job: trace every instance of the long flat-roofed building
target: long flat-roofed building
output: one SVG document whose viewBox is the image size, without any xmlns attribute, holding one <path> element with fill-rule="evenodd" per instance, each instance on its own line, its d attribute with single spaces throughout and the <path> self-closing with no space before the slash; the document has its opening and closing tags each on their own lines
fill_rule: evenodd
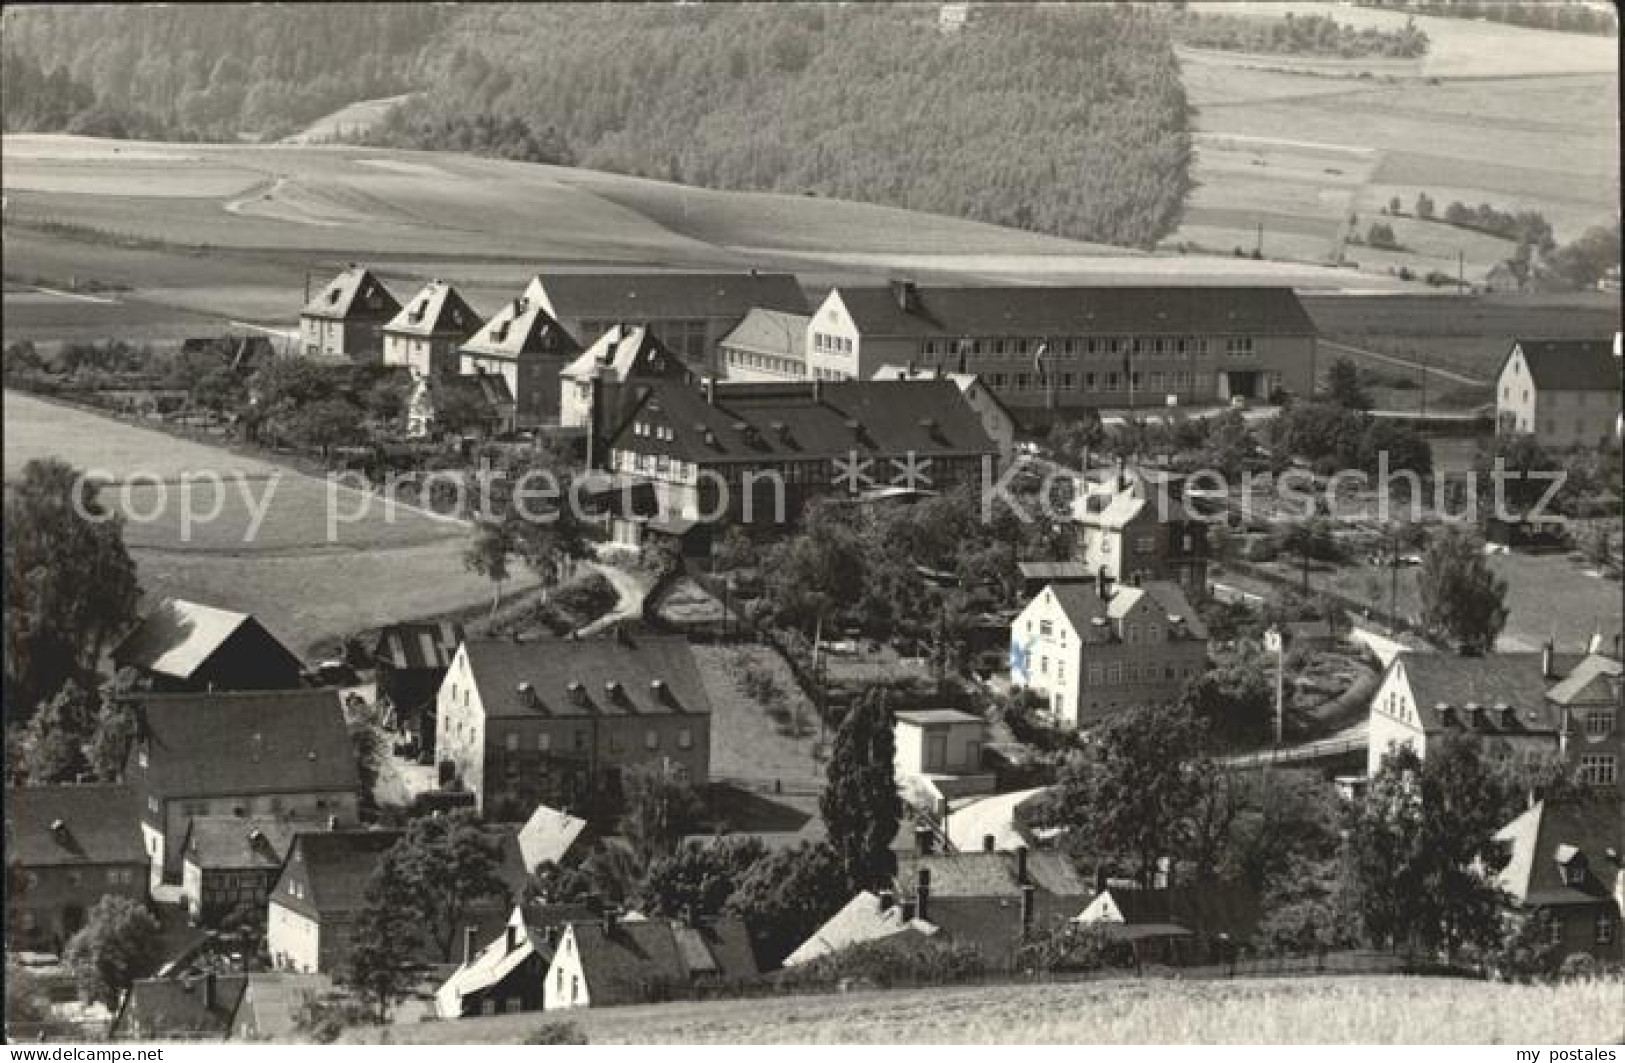
<svg viewBox="0 0 1625 1063">
<path fill-rule="evenodd" d="M 934 287 L 894 280 L 890 285 L 834 287 L 813 314 L 806 343 L 808 376 L 828 380 L 867 378 L 888 362 L 978 374 L 1005 403 L 1032 416 L 1051 410 L 1215 404 L 1236 398 L 1265 399 L 1278 389 L 1307 395 L 1315 380 L 1316 328 L 1291 288 L 1283 287 Z"/>
</svg>

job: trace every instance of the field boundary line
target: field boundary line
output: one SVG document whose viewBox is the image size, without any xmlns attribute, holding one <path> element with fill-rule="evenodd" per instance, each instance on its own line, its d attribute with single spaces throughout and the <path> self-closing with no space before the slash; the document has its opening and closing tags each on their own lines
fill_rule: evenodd
<svg viewBox="0 0 1625 1063">
<path fill-rule="evenodd" d="M 105 305 L 119 305 L 120 300 L 114 298 L 94 296 L 87 294 L 73 292 L 41 286 L 34 286 L 33 290 L 40 293 L 70 299 Z"/>
<path fill-rule="evenodd" d="M 1319 342 L 1327 347 L 1374 359 L 1419 372 L 1424 371 L 1439 378 L 1467 386 L 1487 387 L 1492 382 L 1471 377 L 1454 371 L 1420 363 L 1406 358 L 1374 351 L 1333 340 L 1323 339 Z"/>
</svg>

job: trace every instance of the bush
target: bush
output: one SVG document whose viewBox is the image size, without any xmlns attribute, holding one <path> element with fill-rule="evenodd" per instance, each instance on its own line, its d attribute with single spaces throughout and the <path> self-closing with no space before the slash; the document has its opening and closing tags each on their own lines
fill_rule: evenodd
<svg viewBox="0 0 1625 1063">
<path fill-rule="evenodd" d="M 975 945 L 939 941 L 927 938 L 895 938 L 888 940 L 863 943 L 820 958 L 810 963 L 785 970 L 780 976 L 780 986 L 799 989 L 831 988 L 853 984 L 877 988 L 956 984 L 981 979 L 988 971 L 987 963 Z"/>
<path fill-rule="evenodd" d="M 584 1045 L 589 1043 L 588 1037 L 578 1025 L 572 1022 L 563 1021 L 543 1023 L 526 1036 L 522 1043 L 529 1045 Z"/>
<path fill-rule="evenodd" d="M 576 620 L 578 626 L 598 618 L 611 609 L 619 599 L 619 594 L 608 578 L 598 571 L 591 571 L 558 588 L 552 595 L 553 604 Z"/>
<path fill-rule="evenodd" d="M 785 693 L 774 674 L 765 668 L 755 665 L 749 665 L 743 671 L 739 679 L 741 690 L 751 699 L 771 711 L 775 709 L 783 710 L 783 701 Z"/>
</svg>

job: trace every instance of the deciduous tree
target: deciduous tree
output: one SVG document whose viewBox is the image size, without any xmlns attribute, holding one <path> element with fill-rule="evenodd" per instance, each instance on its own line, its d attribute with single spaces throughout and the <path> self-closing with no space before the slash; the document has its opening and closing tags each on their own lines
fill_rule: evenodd
<svg viewBox="0 0 1625 1063">
<path fill-rule="evenodd" d="M 104 1003 L 114 1009 L 135 980 L 147 977 L 157 970 L 162 955 L 160 926 L 151 913 L 140 903 L 123 896 L 106 895 L 90 909 L 84 926 L 68 940 L 63 960 L 74 972 L 82 999 Z"/>
<path fill-rule="evenodd" d="M 1449 638 L 1462 653 L 1478 655 L 1491 650 L 1509 615 L 1506 603 L 1507 583 L 1489 568 L 1481 538 L 1468 527 L 1446 526 L 1436 533 L 1424 553 L 1419 582 L 1423 623 L 1431 630 Z"/>
<path fill-rule="evenodd" d="M 820 809 L 831 846 L 841 862 L 850 890 L 879 889 L 890 883 L 895 872 L 895 854 L 890 850 L 901 820 L 902 808 L 896 785 L 894 722 L 888 693 L 876 687 L 854 703 L 836 733 L 827 772 L 827 783 L 820 797 Z"/>
</svg>

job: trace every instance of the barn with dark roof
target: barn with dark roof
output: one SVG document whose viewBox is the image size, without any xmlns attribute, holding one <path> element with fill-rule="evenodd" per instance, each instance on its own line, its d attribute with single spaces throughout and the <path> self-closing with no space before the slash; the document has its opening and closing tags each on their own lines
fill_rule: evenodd
<svg viewBox="0 0 1625 1063">
<path fill-rule="evenodd" d="M 1496 381 L 1497 434 L 1531 434 L 1541 446 L 1557 448 L 1602 446 L 1619 436 L 1622 376 L 1618 334 L 1612 339 L 1517 339 L 1508 352 Z"/>
</svg>

